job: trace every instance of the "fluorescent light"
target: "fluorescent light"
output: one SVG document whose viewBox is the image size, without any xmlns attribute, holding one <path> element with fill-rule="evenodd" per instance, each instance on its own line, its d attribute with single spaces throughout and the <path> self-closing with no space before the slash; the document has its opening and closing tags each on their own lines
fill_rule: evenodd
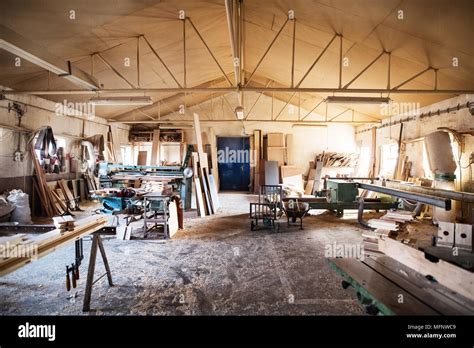
<svg viewBox="0 0 474 348">
<path fill-rule="evenodd" d="M 294 123 L 292 126 L 292 128 L 297 127 L 327 127 L 327 124 L 315 123 Z"/>
<path fill-rule="evenodd" d="M 149 97 L 108 97 L 106 98 L 94 98 L 90 99 L 90 103 L 91 103 L 97 106 L 122 106 L 149 105 L 153 104 L 153 100 Z"/>
<path fill-rule="evenodd" d="M 94 84 L 69 73 L 70 72 L 59 67 L 15 45 L 0 38 L 0 48 L 5 50 L 18 57 L 20 57 L 32 63 L 53 73 L 57 75 L 65 75 L 61 76 L 68 80 L 87 89 L 94 90 L 98 89 L 98 86 L 94 85 Z"/>
<path fill-rule="evenodd" d="M 237 119 L 242 120 L 245 118 L 244 112 L 244 108 L 241 106 L 237 106 L 235 109 L 235 113 L 237 117 Z"/>
<path fill-rule="evenodd" d="M 346 103 L 355 104 L 385 104 L 390 103 L 391 99 L 387 97 L 362 97 L 342 96 L 330 96 L 325 99 L 326 103 L 337 103 L 342 104 Z"/>
</svg>

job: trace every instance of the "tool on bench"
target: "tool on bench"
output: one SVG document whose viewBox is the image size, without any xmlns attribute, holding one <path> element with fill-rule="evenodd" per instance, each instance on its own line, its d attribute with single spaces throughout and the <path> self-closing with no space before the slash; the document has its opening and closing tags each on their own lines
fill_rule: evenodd
<svg viewBox="0 0 474 348">
<path fill-rule="evenodd" d="M 77 282 L 80 278 L 79 268 L 84 257 L 83 250 L 83 242 L 82 238 L 75 242 L 75 256 L 76 254 L 75 261 L 70 265 L 66 265 L 66 287 L 67 291 L 70 291 L 71 287 L 76 288 Z"/>
</svg>

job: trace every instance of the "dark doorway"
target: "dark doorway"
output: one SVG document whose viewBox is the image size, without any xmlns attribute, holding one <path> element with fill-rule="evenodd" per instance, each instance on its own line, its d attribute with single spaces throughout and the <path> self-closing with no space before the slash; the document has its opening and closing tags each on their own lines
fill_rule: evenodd
<svg viewBox="0 0 474 348">
<path fill-rule="evenodd" d="M 225 190 L 248 191 L 250 182 L 250 142 L 248 137 L 217 137 L 217 143 L 218 167 L 220 187 L 221 190 Z"/>
</svg>

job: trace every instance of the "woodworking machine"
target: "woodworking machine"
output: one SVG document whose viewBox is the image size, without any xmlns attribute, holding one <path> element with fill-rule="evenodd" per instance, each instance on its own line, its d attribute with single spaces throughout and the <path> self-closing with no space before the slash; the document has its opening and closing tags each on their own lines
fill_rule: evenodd
<svg viewBox="0 0 474 348">
<path fill-rule="evenodd" d="M 340 179 L 333 179 L 325 181 L 325 188 L 320 191 L 316 192 L 315 197 L 303 197 L 299 198 L 289 197 L 284 198 L 284 201 L 296 200 L 303 203 L 304 202 L 309 203 L 310 209 L 316 209 L 336 211 L 338 216 L 342 216 L 345 209 L 354 209 L 356 210 L 360 208 L 359 187 L 357 182 Z M 386 198 L 386 199 L 375 198 L 371 199 L 364 199 L 363 210 L 387 210 L 397 208 L 399 204 L 395 199 Z"/>
</svg>

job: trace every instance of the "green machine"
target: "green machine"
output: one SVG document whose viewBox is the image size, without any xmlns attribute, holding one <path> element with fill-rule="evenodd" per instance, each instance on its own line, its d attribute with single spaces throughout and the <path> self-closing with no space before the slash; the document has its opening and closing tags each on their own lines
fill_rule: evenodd
<svg viewBox="0 0 474 348">
<path fill-rule="evenodd" d="M 358 189 L 357 185 L 353 182 L 342 180 L 327 180 L 326 195 L 328 203 L 351 203 L 357 200 L 358 193 Z"/>
<path fill-rule="evenodd" d="M 325 209 L 335 211 L 338 216 L 342 216 L 345 209 L 354 210 L 360 210 L 360 216 L 363 210 L 373 210 L 377 211 L 382 210 L 396 209 L 400 203 L 394 198 L 385 199 L 375 198 L 364 198 L 362 204 L 359 198 L 359 183 L 349 179 L 325 179 L 324 189 L 315 193 L 315 197 L 301 197 L 299 198 L 287 197 L 282 200 L 287 201 L 296 200 L 299 202 L 305 202 L 309 203 L 310 209 Z"/>
</svg>

